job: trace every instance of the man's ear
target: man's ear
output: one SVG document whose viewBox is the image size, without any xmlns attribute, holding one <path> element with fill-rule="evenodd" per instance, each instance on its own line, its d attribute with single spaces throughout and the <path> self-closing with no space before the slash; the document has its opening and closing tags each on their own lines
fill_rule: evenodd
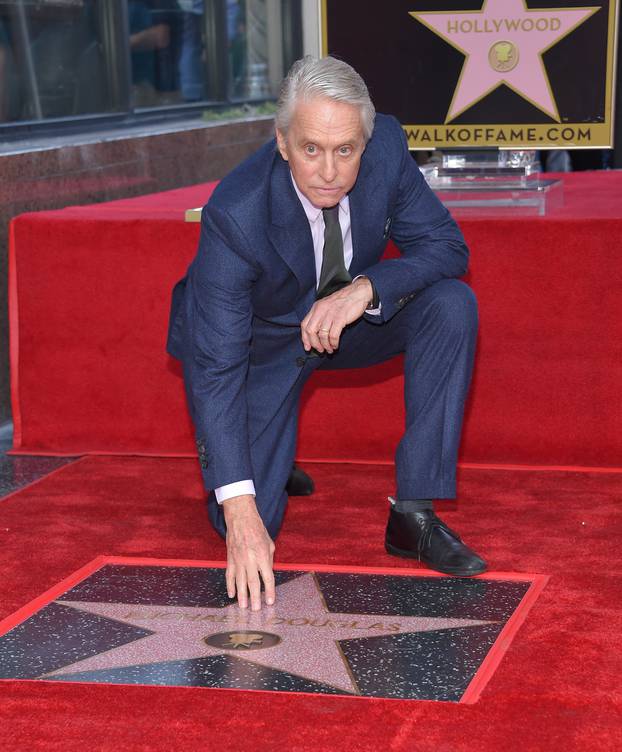
<svg viewBox="0 0 622 752">
<path fill-rule="evenodd" d="M 277 127 L 276 132 L 277 147 L 282 157 L 285 161 L 288 161 L 287 145 L 285 136 Z"/>
</svg>

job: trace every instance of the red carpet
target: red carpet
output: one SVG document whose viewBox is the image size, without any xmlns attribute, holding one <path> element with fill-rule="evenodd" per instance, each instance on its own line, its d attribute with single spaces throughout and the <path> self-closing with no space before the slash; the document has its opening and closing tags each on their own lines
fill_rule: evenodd
<svg viewBox="0 0 622 752">
<path fill-rule="evenodd" d="M 622 740 L 620 721 L 622 660 L 619 647 L 622 630 L 620 603 L 622 560 L 620 510 L 622 473 L 516 472 L 466 469 L 460 476 L 460 502 L 443 504 L 445 520 L 463 533 L 467 541 L 487 556 L 492 570 L 539 572 L 552 576 L 476 705 L 464 705 L 277 695 L 228 691 L 15 682 L 0 683 L 0 748 L 114 752 L 142 750 L 264 750 L 461 752 L 619 750 Z M 1 502 L 0 620 L 100 554 L 193 559 L 223 559 L 225 546 L 207 525 L 196 460 L 92 457 L 79 461 Z M 319 489 L 312 498 L 293 500 L 277 548 L 277 561 L 379 566 L 414 566 L 386 555 L 381 546 L 386 510 L 386 494 L 392 489 L 392 467 L 308 464 Z"/>
<path fill-rule="evenodd" d="M 13 222 L 11 239 L 11 295 L 12 369 L 16 446 L 19 451 L 61 453 L 108 452 L 181 455 L 195 452 L 177 364 L 163 353 L 170 291 L 195 253 L 199 227 L 183 223 L 184 209 L 205 203 L 212 186 L 204 185 L 107 204 L 22 215 Z M 463 461 L 486 463 L 619 466 L 622 449 L 622 271 L 619 252 L 622 241 L 622 173 L 600 172 L 565 175 L 565 206 L 545 218 L 465 219 L 460 222 L 473 253 L 469 280 L 480 299 L 481 332 L 476 373 L 463 444 Z M 349 374 L 322 374 L 310 385 L 301 424 L 300 457 L 389 461 L 402 425 L 401 380 L 397 363 L 355 374 L 354 384 Z M 315 419 L 329 409 L 342 413 L 341 429 L 327 440 Z M 368 424 L 378 427 L 370 437 Z"/>
</svg>

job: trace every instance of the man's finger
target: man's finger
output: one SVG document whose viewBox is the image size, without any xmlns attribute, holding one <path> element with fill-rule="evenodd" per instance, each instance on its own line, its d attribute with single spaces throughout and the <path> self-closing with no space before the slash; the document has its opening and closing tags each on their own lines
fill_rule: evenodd
<svg viewBox="0 0 622 752">
<path fill-rule="evenodd" d="M 303 344 L 306 350 L 315 349 L 319 352 L 324 352 L 325 347 L 318 336 L 319 327 L 324 325 L 320 323 L 325 318 L 325 300 L 315 303 L 301 323 L 301 331 Z"/>
<path fill-rule="evenodd" d="M 324 348 L 317 335 L 313 336 L 314 337 L 309 337 L 310 347 L 320 353 L 324 352 Z"/>
<path fill-rule="evenodd" d="M 330 339 L 330 331 L 331 331 L 329 326 L 324 326 L 318 330 L 318 337 L 324 348 L 327 352 L 332 353 L 333 349 Z"/>
<path fill-rule="evenodd" d="M 343 322 L 333 321 L 330 331 L 330 343 L 334 350 L 338 349 L 340 341 L 340 337 L 345 325 Z"/>
<path fill-rule="evenodd" d="M 236 583 L 238 604 L 240 608 L 248 608 L 248 597 L 246 573 L 242 567 L 236 573 Z"/>
<path fill-rule="evenodd" d="M 309 324 L 314 314 L 315 310 L 315 304 L 314 304 L 301 323 L 301 333 L 303 345 L 307 351 L 311 349 L 312 346 L 308 332 L 309 330 Z"/>
<path fill-rule="evenodd" d="M 228 563 L 226 570 L 226 576 L 225 574 L 227 593 L 229 598 L 233 598 L 236 593 L 236 585 L 235 568 L 234 564 Z"/>
<path fill-rule="evenodd" d="M 260 567 L 261 576 L 264 584 L 265 594 L 265 601 L 267 605 L 273 605 L 275 601 L 275 580 L 272 568 L 272 560 L 273 556 L 271 553 L 271 558 L 270 565 L 264 565 Z"/>
<path fill-rule="evenodd" d="M 261 585 L 258 573 L 251 573 L 249 572 L 247 581 L 248 585 L 248 589 L 250 592 L 250 602 L 252 611 L 258 611 L 261 607 Z"/>
<path fill-rule="evenodd" d="M 307 327 L 302 329 L 302 338 L 305 349 L 309 350 L 312 348 L 321 348 L 321 344 L 317 336 L 317 332 L 313 330 L 307 326 Z"/>
<path fill-rule="evenodd" d="M 306 331 L 306 318 L 301 324 L 301 336 L 304 347 L 307 351 L 311 349 L 311 344 L 308 335 Z"/>
<path fill-rule="evenodd" d="M 312 321 L 306 326 L 306 332 L 310 345 L 319 352 L 323 352 L 325 348 L 323 344 L 318 335 L 319 335 L 318 330 L 320 326 Z"/>
</svg>

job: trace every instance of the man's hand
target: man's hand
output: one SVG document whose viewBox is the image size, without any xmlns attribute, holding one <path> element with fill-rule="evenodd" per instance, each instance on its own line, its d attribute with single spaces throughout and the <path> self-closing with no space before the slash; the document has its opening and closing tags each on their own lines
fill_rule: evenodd
<svg viewBox="0 0 622 752">
<path fill-rule="evenodd" d="M 253 495 L 240 495 L 222 502 L 227 531 L 227 560 L 226 579 L 227 591 L 230 598 L 237 596 L 238 603 L 241 608 L 247 608 L 249 592 L 250 598 L 251 610 L 256 611 L 261 608 L 261 579 L 264 583 L 266 604 L 271 605 L 275 602 L 275 585 L 272 567 L 275 547 L 259 515 Z"/>
<path fill-rule="evenodd" d="M 338 347 L 341 334 L 345 326 L 359 319 L 373 300 L 373 288 L 369 279 L 365 277 L 359 277 L 355 281 L 323 299 L 316 301 L 302 322 L 301 327 L 302 340 L 304 348 L 308 353 L 312 348 L 320 352 L 333 353 Z"/>
</svg>

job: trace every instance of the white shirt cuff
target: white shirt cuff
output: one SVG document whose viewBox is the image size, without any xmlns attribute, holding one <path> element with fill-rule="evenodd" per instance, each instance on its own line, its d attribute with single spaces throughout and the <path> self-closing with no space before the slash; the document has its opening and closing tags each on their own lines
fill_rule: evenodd
<svg viewBox="0 0 622 752">
<path fill-rule="evenodd" d="M 241 495 L 246 495 L 246 494 L 255 496 L 255 489 L 254 482 L 249 479 L 228 484 L 214 489 L 215 494 L 218 504 L 221 504 L 228 499 Z"/>
</svg>

